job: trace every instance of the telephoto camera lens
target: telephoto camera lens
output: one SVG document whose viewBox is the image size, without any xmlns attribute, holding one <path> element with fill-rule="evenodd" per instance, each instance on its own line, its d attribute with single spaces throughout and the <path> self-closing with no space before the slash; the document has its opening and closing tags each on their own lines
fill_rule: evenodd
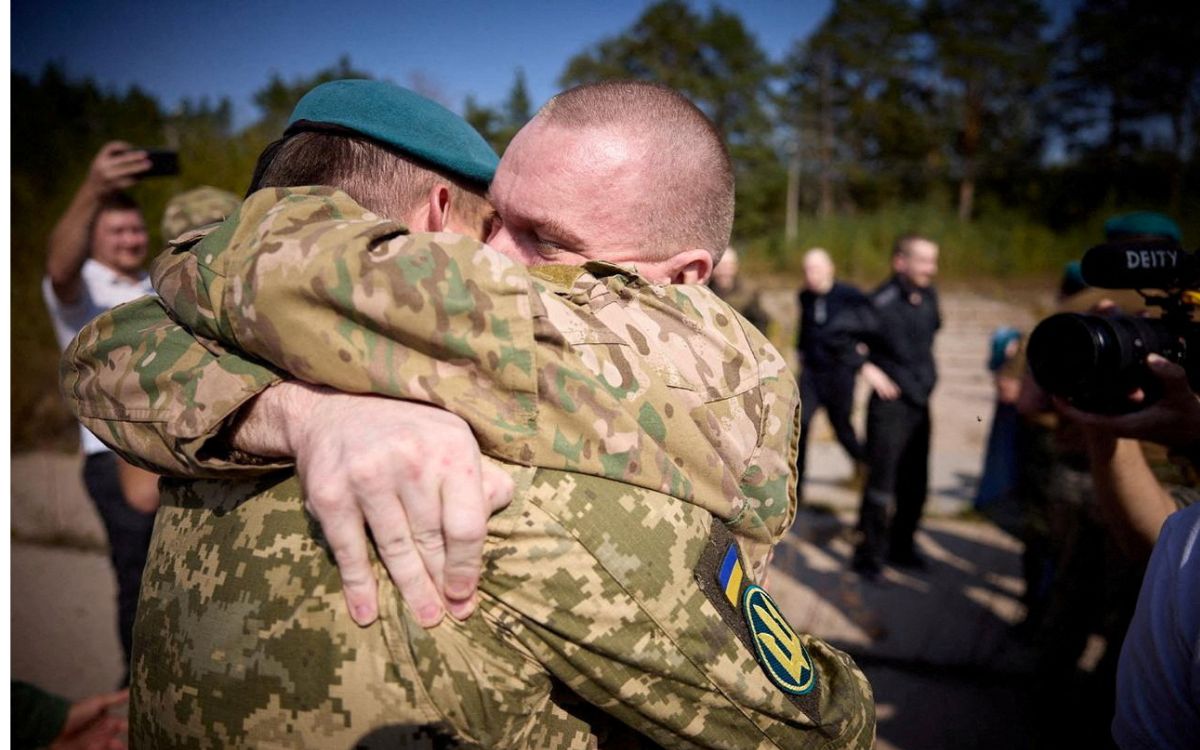
<svg viewBox="0 0 1200 750">
<path fill-rule="evenodd" d="M 1133 410 L 1142 406 L 1129 403 L 1128 394 L 1141 387 L 1150 401 L 1157 395 L 1158 385 L 1144 365 L 1148 353 L 1159 353 L 1173 360 L 1178 358 L 1179 342 L 1162 320 L 1121 316 L 1108 317 L 1070 313 L 1052 315 L 1040 323 L 1031 334 L 1027 354 L 1030 369 L 1037 383 L 1048 393 L 1067 398 L 1080 409 L 1100 413 L 1120 413 Z"/>
</svg>

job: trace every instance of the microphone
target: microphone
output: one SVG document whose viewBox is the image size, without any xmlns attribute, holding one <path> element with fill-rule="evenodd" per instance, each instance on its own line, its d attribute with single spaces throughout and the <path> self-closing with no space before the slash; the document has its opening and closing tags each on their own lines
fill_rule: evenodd
<svg viewBox="0 0 1200 750">
<path fill-rule="evenodd" d="M 1091 248 L 1084 254 L 1081 264 L 1082 277 L 1091 286 L 1112 289 L 1173 289 L 1183 287 L 1190 278 L 1194 276 L 1197 269 L 1191 255 L 1183 250 L 1179 244 L 1168 240 L 1153 239 L 1100 244 Z"/>
</svg>

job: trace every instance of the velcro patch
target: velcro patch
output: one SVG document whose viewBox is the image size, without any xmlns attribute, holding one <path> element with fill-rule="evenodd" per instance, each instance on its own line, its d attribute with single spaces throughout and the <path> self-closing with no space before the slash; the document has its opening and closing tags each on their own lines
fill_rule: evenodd
<svg viewBox="0 0 1200 750">
<path fill-rule="evenodd" d="M 695 578 L 701 589 L 719 613 L 722 620 L 738 637 L 754 657 L 770 681 L 789 697 L 791 701 L 816 723 L 820 724 L 818 677 L 810 656 L 800 639 L 766 591 L 749 580 L 741 560 L 738 546 L 731 532 L 715 518 L 709 540 L 695 570 Z"/>
</svg>

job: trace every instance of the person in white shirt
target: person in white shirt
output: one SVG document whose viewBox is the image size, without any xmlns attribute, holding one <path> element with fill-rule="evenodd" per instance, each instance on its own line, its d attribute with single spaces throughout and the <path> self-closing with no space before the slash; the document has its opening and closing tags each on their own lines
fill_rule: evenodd
<svg viewBox="0 0 1200 750">
<path fill-rule="evenodd" d="M 143 266 L 149 239 L 138 203 L 124 193 L 151 165 L 146 153 L 121 142 L 110 142 L 101 148 L 67 210 L 59 220 L 49 238 L 43 294 L 60 347 L 65 348 L 87 322 L 105 310 L 154 292 Z M 122 461 L 81 425 L 81 448 L 85 455 L 83 479 L 105 526 L 118 585 L 118 627 L 126 662 L 129 658 L 137 599 L 158 500 L 157 476 Z"/>
</svg>

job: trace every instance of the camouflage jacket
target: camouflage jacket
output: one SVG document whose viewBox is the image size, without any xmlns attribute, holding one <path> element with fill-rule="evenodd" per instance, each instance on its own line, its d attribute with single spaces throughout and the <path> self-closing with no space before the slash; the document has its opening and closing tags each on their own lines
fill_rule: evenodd
<svg viewBox="0 0 1200 750">
<path fill-rule="evenodd" d="M 812 636 L 792 632 L 772 604 L 750 604 L 769 543 L 787 528 L 793 514 L 796 389 L 777 352 L 703 288 L 650 286 L 631 272 L 603 264 L 526 270 L 472 241 L 449 235 L 413 235 L 369 215 L 338 192 L 310 189 L 259 193 L 214 234 L 182 238 L 154 270 L 159 292 L 203 347 L 150 300 L 119 308 L 84 332 L 64 365 L 64 386 L 75 407 L 116 447 L 188 472 L 258 471 L 262 476 L 222 481 L 167 481 L 140 603 L 133 672 L 132 735 L 145 745 L 342 746 L 414 740 L 403 727 L 439 726 L 464 743 L 495 747 L 592 746 L 613 727 L 583 719 L 554 682 L 667 746 L 869 747 L 874 725 L 869 685 L 847 657 Z M 296 477 L 238 467 L 245 457 L 223 456 L 216 430 L 231 411 L 278 377 L 275 368 L 347 390 L 370 391 L 446 405 L 470 421 L 485 451 L 508 462 L 518 486 L 513 505 L 490 522 L 479 615 L 425 631 L 415 625 L 393 587 L 383 584 L 381 622 L 359 629 L 345 613 L 335 568 L 300 504 Z M 809 680 L 790 698 L 754 660 L 754 638 L 777 658 L 772 669 Z M 730 562 L 728 526 L 739 536 L 750 571 Z M 762 633 L 748 631 L 738 611 L 758 613 Z M 213 342 L 218 339 L 263 359 L 246 361 Z"/>
<path fill-rule="evenodd" d="M 574 471 L 634 484 L 698 504 L 730 524 L 756 558 L 788 528 L 794 515 L 797 391 L 781 354 L 703 286 L 654 286 L 627 269 L 603 263 L 526 269 L 474 240 L 451 234 L 408 234 L 401 225 L 370 215 L 342 192 L 324 188 L 261 191 L 216 230 L 183 235 L 156 261 L 152 275 L 163 304 L 201 343 L 176 326 L 156 301 L 144 300 L 101 317 L 81 333 L 63 360 L 63 392 L 82 421 L 121 454 L 162 473 L 211 477 L 280 467 L 223 451 L 218 437 L 225 420 L 242 404 L 284 373 L 349 392 L 372 392 L 446 407 L 470 423 L 485 453 L 517 464 Z M 235 356 L 226 345 L 254 358 Z"/>
</svg>

